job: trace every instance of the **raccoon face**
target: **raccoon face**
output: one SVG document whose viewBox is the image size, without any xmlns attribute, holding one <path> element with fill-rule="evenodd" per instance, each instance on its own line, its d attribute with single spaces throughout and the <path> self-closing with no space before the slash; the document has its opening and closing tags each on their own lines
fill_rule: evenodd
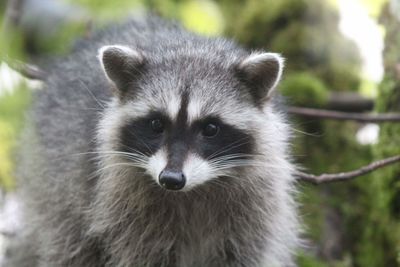
<svg viewBox="0 0 400 267">
<path fill-rule="evenodd" d="M 101 139 L 109 145 L 107 149 L 115 153 L 114 162 L 125 162 L 123 166 L 143 169 L 150 176 L 161 186 L 169 190 L 188 190 L 203 183 L 214 181 L 220 177 L 234 177 L 237 172 L 246 167 L 255 165 L 258 152 L 256 136 L 259 129 L 266 123 L 263 108 L 280 78 L 282 66 L 282 60 L 277 54 L 263 53 L 249 55 L 226 62 L 222 59 L 182 56 L 174 56 L 153 59 L 125 46 L 108 46 L 100 49 L 99 58 L 107 78 L 112 86 L 116 96 L 113 103 L 108 109 L 102 123 Z"/>
</svg>

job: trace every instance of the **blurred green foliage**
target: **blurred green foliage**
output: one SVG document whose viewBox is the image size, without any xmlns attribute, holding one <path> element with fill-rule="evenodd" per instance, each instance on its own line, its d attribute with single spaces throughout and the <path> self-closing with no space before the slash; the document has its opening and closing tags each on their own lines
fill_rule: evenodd
<svg viewBox="0 0 400 267">
<path fill-rule="evenodd" d="M 113 20 L 120 19 L 126 16 L 128 12 L 132 11 L 136 8 L 140 7 L 143 1 L 139 0 L 117 0 L 113 1 L 95 0 L 67 0 L 72 4 L 76 5 L 81 6 L 87 10 L 88 10 L 91 15 L 100 21 L 107 20 Z M 163 2 L 169 2 L 168 0 Z"/>
<path fill-rule="evenodd" d="M 292 104 L 300 106 L 317 107 L 323 107 L 327 105 L 329 96 L 329 90 L 324 83 L 310 72 L 302 72 L 298 71 L 287 77 L 281 82 L 280 87 L 281 92 Z M 296 88 L 295 90 L 292 88 Z"/>
<path fill-rule="evenodd" d="M 41 56 L 50 56 L 61 55 L 67 53 L 71 48 L 76 40 L 77 36 L 84 36 L 87 27 L 86 23 L 80 21 L 75 22 L 67 24 L 60 25 L 58 30 L 55 32 L 50 34 L 44 38 L 35 39 L 34 47 L 31 48 L 35 54 L 38 50 Z"/>
<path fill-rule="evenodd" d="M 17 144 L 18 134 L 23 125 L 24 117 L 24 112 L 30 102 L 30 91 L 22 84 L 17 88 L 15 89 L 13 93 L 6 93 L 0 96 L 0 173 L 0 186 L 7 190 L 14 189 L 13 168 L 15 163 L 13 160 L 13 149 Z"/>
<path fill-rule="evenodd" d="M 382 8 L 387 1 L 388 0 L 361 0 L 361 2 L 367 9 L 370 15 L 376 18 L 377 18 L 380 16 Z"/>
<path fill-rule="evenodd" d="M 22 59 L 24 54 L 23 51 L 25 39 L 24 36 L 19 29 L 15 29 L 9 30 L 4 27 L 4 20 L 0 13 L 0 62 L 4 61 L 8 58 L 17 59 Z"/>
</svg>

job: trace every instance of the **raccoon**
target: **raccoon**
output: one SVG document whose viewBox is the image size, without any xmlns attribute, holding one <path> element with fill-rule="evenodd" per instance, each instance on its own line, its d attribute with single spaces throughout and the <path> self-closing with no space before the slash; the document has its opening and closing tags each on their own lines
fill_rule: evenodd
<svg viewBox="0 0 400 267">
<path fill-rule="evenodd" d="M 114 25 L 78 43 L 71 54 L 52 63 L 44 89 L 36 92 L 24 134 L 19 162 L 19 195 L 24 204 L 23 229 L 9 252 L 8 266 L 97 266 L 184 267 L 266 267 L 295 266 L 293 256 L 298 246 L 299 223 L 294 198 L 294 165 L 291 161 L 289 148 L 290 128 L 283 113 L 277 107 L 275 88 L 281 77 L 284 61 L 279 54 L 260 51 L 249 52 L 228 39 L 204 37 L 187 31 L 178 24 L 152 16 Z"/>
</svg>

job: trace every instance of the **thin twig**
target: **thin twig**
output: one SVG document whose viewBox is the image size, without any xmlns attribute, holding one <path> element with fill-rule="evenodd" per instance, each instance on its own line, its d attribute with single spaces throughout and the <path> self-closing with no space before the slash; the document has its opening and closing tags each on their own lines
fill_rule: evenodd
<svg viewBox="0 0 400 267">
<path fill-rule="evenodd" d="M 370 98 L 367 98 L 354 91 L 340 91 L 342 92 L 334 91 L 330 91 L 330 93 L 326 105 L 325 109 L 340 111 L 347 112 L 364 112 L 373 110 L 374 106 L 374 100 Z"/>
<path fill-rule="evenodd" d="M 299 172 L 296 173 L 296 176 L 302 180 L 318 185 L 318 184 L 349 180 L 359 176 L 361 176 L 381 168 L 395 163 L 400 162 L 400 155 L 399 155 L 381 160 L 376 161 L 371 163 L 356 170 L 352 171 L 333 174 L 326 174 L 316 175 Z"/>
<path fill-rule="evenodd" d="M 13 237 L 17 234 L 16 233 L 7 231 L 0 230 L 0 235 L 5 236 L 3 237 L 9 238 Z"/>
<path fill-rule="evenodd" d="M 361 113 L 342 112 L 329 110 L 309 108 L 299 107 L 288 107 L 288 113 L 303 116 L 319 118 L 341 120 L 351 120 L 361 122 L 381 123 L 384 122 L 400 122 L 400 113 L 369 114 Z"/>
<path fill-rule="evenodd" d="M 40 68 L 38 66 L 14 60 L 10 61 L 6 61 L 6 62 L 9 66 L 9 67 L 13 69 L 19 73 L 23 76 L 29 79 L 38 80 L 42 81 L 46 79 L 47 75 L 45 71 L 44 71 Z"/>
</svg>

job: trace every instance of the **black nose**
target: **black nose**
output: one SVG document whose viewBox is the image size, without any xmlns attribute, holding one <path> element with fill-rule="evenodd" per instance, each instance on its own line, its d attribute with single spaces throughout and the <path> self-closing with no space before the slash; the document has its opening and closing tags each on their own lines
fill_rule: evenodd
<svg viewBox="0 0 400 267">
<path fill-rule="evenodd" d="M 185 174 L 184 176 L 183 172 L 178 171 L 164 170 L 160 173 L 159 178 L 159 183 L 165 188 L 169 190 L 178 190 L 182 189 L 185 185 L 186 181 Z"/>
</svg>

